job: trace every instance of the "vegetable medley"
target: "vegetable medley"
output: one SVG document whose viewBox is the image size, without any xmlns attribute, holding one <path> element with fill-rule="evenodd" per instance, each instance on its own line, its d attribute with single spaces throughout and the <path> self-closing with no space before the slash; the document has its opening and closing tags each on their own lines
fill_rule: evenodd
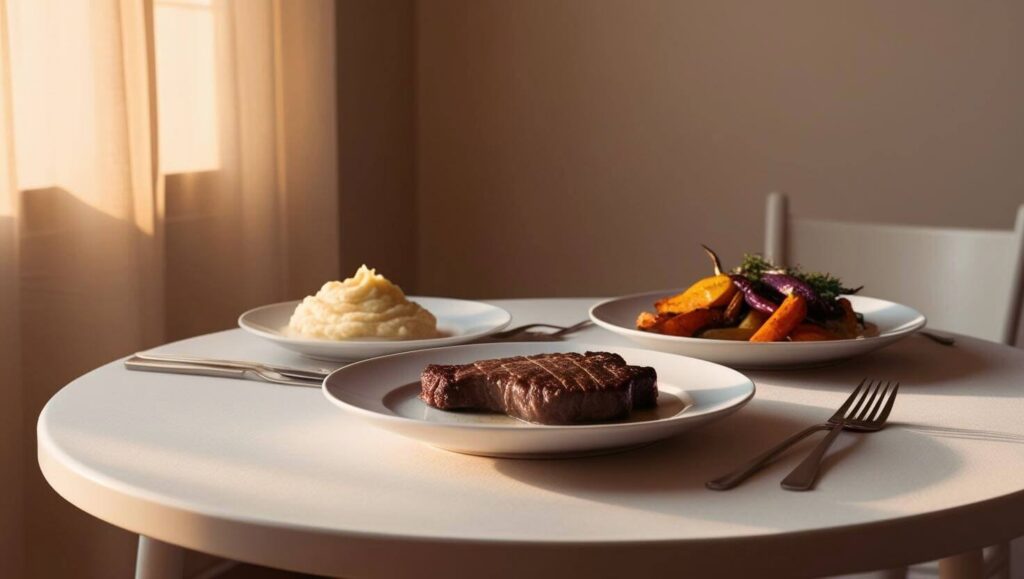
<svg viewBox="0 0 1024 579">
<path fill-rule="evenodd" d="M 861 288 L 847 288 L 838 278 L 826 273 L 803 272 L 798 268 L 780 268 L 758 255 L 746 255 L 741 264 L 730 273 L 724 273 L 716 253 L 703 246 L 714 266 L 714 275 L 701 279 L 681 293 L 658 300 L 655 304 L 655 312 L 642 312 L 636 321 L 638 329 L 675 336 L 758 342 L 793 341 L 817 341 L 859 338 L 865 335 L 867 329 L 862 316 L 854 311 L 849 300 L 840 296 L 858 293 Z"/>
</svg>

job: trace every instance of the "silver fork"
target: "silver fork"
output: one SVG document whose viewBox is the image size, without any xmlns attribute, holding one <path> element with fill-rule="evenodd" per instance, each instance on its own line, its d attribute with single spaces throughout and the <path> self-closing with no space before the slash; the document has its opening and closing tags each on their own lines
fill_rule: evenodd
<svg viewBox="0 0 1024 579">
<path fill-rule="evenodd" d="M 567 327 L 543 323 L 536 323 L 519 326 L 493 334 L 489 337 L 493 339 L 506 339 L 520 334 L 534 328 L 548 328 L 558 330 L 551 333 L 545 334 L 545 337 L 552 338 L 558 338 L 583 329 L 593 324 L 590 320 L 585 320 Z"/>
<path fill-rule="evenodd" d="M 885 425 L 896 398 L 900 382 L 891 383 L 886 381 L 883 390 L 881 381 L 867 383 L 857 403 L 849 413 L 839 417 L 833 425 L 829 433 L 793 471 L 780 483 L 783 488 L 794 491 L 804 491 L 812 489 L 820 471 L 821 464 L 825 454 L 840 432 L 845 429 L 861 432 L 874 432 L 882 429 Z M 855 392 L 859 392 L 866 381 L 862 381 Z"/>
<path fill-rule="evenodd" d="M 779 455 L 796 443 L 817 431 L 833 429 L 829 436 L 834 439 L 842 429 L 863 432 L 873 432 L 882 428 L 887 418 L 898 389 L 898 381 L 893 388 L 889 400 L 886 404 L 883 412 L 875 422 L 856 422 L 847 418 L 847 411 L 858 401 L 856 412 L 860 412 L 860 406 L 872 384 L 865 377 L 839 408 L 827 421 L 813 425 L 791 436 L 772 448 L 758 456 L 736 470 L 706 483 L 706 487 L 712 490 L 727 490 L 735 487 L 763 468 Z M 884 394 L 888 391 L 888 382 Z M 868 390 L 863 387 L 868 384 Z"/>
</svg>

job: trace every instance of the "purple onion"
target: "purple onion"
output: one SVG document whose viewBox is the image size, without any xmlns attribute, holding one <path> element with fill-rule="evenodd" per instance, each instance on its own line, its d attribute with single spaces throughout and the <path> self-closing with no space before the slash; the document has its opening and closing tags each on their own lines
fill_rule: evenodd
<svg viewBox="0 0 1024 579">
<path fill-rule="evenodd" d="M 764 273 L 761 279 L 763 283 L 785 296 L 794 294 L 805 299 L 811 312 L 820 316 L 833 317 L 836 312 L 834 305 L 827 303 L 806 283 L 792 276 L 780 273 Z"/>
<path fill-rule="evenodd" d="M 729 276 L 744 297 L 744 301 L 754 310 L 770 315 L 777 309 L 778 305 L 768 298 L 760 294 L 756 289 L 753 282 L 741 275 L 735 274 Z"/>
</svg>

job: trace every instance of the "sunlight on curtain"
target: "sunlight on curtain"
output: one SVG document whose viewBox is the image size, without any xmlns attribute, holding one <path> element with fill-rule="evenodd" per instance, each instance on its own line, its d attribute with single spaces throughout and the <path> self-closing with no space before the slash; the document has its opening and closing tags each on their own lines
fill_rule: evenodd
<svg viewBox="0 0 1024 579">
<path fill-rule="evenodd" d="M 121 58 L 121 38 L 117 3 L 83 0 L 10 0 L 8 4 L 11 52 L 11 83 L 13 98 L 15 156 L 19 190 L 58 187 L 71 192 L 76 198 L 113 217 L 122 217 L 130 207 L 118 190 L 124 188 L 124 105 L 110 105 L 124 100 L 124 80 Z"/>
<path fill-rule="evenodd" d="M 13 143 L 12 108 L 10 84 L 10 51 L 4 49 L 9 45 L 7 16 L 4 5 L 0 2 L 0 219 L 7 218 L 13 218 L 16 209 L 15 202 L 15 193 L 17 186 L 15 171 L 16 162 L 14 154 Z M 0 242 L 0 252 L 6 246 Z M 1 263 L 7 263 L 5 259 Z"/>
<path fill-rule="evenodd" d="M 210 0 L 154 0 L 155 40 L 160 163 L 162 173 L 170 174 L 216 170 L 219 164 L 217 103 L 218 81 L 216 75 L 214 11 Z"/>
<path fill-rule="evenodd" d="M 259 304 L 298 298 L 338 275 L 334 4 L 323 0 L 0 0 L 0 320 L 0 364 L 5 370 L 0 391 L 0 518 L 0 576 L 23 552 L 27 571 L 10 576 L 69 577 L 115 577 L 131 575 L 136 537 L 83 514 L 55 495 L 42 479 L 34 461 L 34 421 L 50 396 L 74 377 L 104 363 L 170 339 L 231 327 L 240 312 Z"/>
</svg>

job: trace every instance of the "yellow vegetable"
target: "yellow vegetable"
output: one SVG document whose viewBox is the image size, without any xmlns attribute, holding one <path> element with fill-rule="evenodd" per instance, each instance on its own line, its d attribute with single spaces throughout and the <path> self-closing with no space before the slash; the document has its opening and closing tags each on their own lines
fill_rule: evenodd
<svg viewBox="0 0 1024 579">
<path fill-rule="evenodd" d="M 760 328 L 768 318 L 769 316 L 757 310 L 751 309 L 738 326 L 739 328 L 756 330 Z"/>
<path fill-rule="evenodd" d="M 728 275 L 715 275 L 700 280 L 681 293 L 658 301 L 655 306 L 658 313 L 684 314 L 697 310 L 726 306 L 736 293 L 737 289 Z"/>
</svg>

